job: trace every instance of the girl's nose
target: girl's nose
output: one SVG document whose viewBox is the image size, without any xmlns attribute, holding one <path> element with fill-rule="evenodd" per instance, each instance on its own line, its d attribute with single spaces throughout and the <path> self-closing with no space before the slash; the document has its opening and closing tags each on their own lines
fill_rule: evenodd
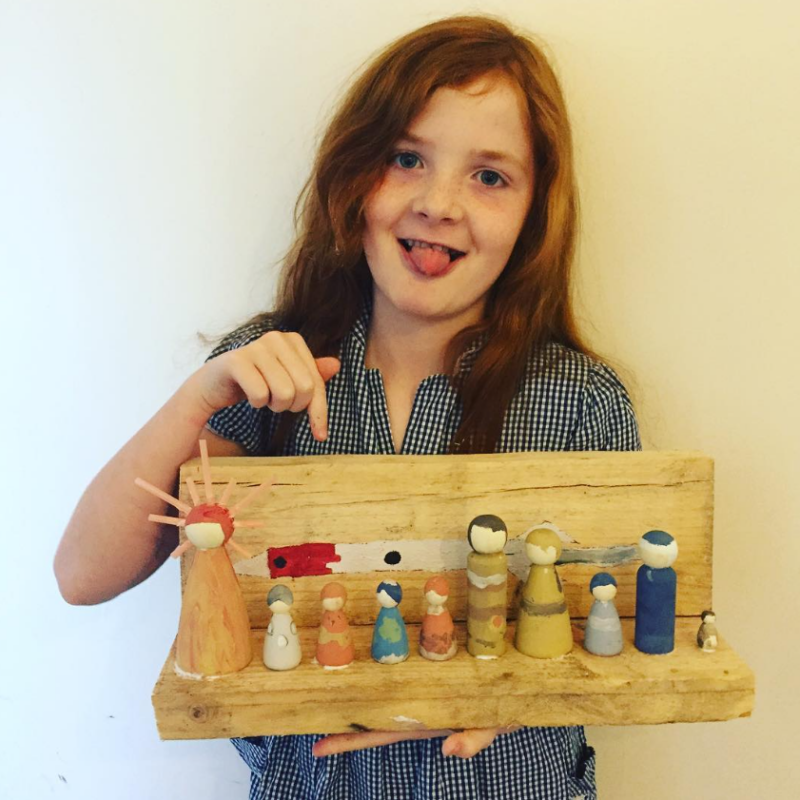
<svg viewBox="0 0 800 800">
<path fill-rule="evenodd" d="M 461 219 L 463 215 L 462 199 L 460 193 L 460 188 L 455 181 L 444 177 L 435 177 L 421 183 L 418 192 L 411 205 L 412 211 L 434 221 L 450 220 L 457 221 Z"/>
</svg>

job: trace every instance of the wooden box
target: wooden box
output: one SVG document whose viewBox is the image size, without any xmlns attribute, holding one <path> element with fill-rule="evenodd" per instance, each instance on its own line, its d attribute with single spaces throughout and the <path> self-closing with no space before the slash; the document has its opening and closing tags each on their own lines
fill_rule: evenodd
<svg viewBox="0 0 800 800">
<path fill-rule="evenodd" d="M 375 729 L 458 728 L 509 725 L 634 724 L 722 720 L 750 715 L 754 700 L 754 675 L 724 640 L 713 654 L 700 651 L 695 640 L 701 611 L 712 606 L 713 461 L 702 454 L 686 452 L 564 453 L 560 452 L 453 456 L 336 456 L 293 458 L 211 458 L 212 477 L 216 491 L 235 478 L 234 503 L 255 485 L 274 477 L 274 488 L 247 507 L 237 519 L 265 520 L 263 528 L 237 528 L 236 540 L 255 556 L 248 560 L 231 553 L 247 603 L 253 635 L 253 662 L 239 673 L 211 680 L 194 680 L 176 675 L 172 650 L 152 694 L 159 732 L 165 740 L 277 734 L 328 733 Z M 476 515 L 497 514 L 509 529 L 509 619 L 516 617 L 517 588 L 527 569 L 522 543 L 529 528 L 547 522 L 569 537 L 559 567 L 577 643 L 569 655 L 550 661 L 527 658 L 512 648 L 498 661 L 477 661 L 465 651 L 467 525 Z M 638 539 L 652 528 L 671 532 L 679 544 L 676 648 L 670 655 L 643 655 L 632 646 Z M 327 671 L 312 663 L 320 611 L 319 591 L 331 579 L 348 588 L 347 612 L 352 626 L 358 660 L 346 670 Z M 419 656 L 415 647 L 424 606 L 422 587 L 431 575 L 444 570 L 452 589 L 448 606 L 457 624 L 460 648 L 454 660 L 434 663 Z M 621 655 L 607 659 L 582 649 L 583 627 L 592 602 L 588 587 L 591 576 L 602 568 L 611 572 L 618 581 L 617 608 L 622 619 L 626 645 Z M 300 629 L 304 661 L 288 673 L 268 671 L 261 661 L 269 589 L 281 581 L 294 593 L 293 615 Z M 412 654 L 402 665 L 383 665 L 370 660 L 372 625 L 377 614 L 376 585 L 386 578 L 399 580 L 405 594 L 400 607 L 409 629 Z M 186 477 L 201 483 L 199 458 L 181 468 L 181 499 L 188 500 Z M 182 558 L 183 581 L 192 559 L 192 549 Z M 507 636 L 513 643 L 513 620 Z"/>
</svg>

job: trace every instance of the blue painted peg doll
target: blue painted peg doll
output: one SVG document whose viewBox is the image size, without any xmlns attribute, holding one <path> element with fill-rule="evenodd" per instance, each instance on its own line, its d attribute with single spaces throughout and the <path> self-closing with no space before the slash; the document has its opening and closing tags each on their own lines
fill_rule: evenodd
<svg viewBox="0 0 800 800">
<path fill-rule="evenodd" d="M 639 551 L 644 564 L 638 569 L 637 578 L 635 632 L 635 646 L 642 652 L 650 654 L 665 654 L 674 650 L 674 642 L 677 578 L 672 566 L 678 554 L 678 545 L 674 538 L 666 532 L 655 530 L 644 534 L 639 543 Z"/>
<path fill-rule="evenodd" d="M 396 581 L 384 581 L 379 584 L 376 591 L 378 600 L 382 606 L 375 624 L 371 651 L 373 659 L 380 663 L 391 664 L 399 663 L 406 660 L 409 654 L 409 644 L 405 624 L 398 605 L 402 599 L 402 589 Z"/>
<path fill-rule="evenodd" d="M 617 592 L 617 583 L 614 577 L 606 572 L 599 572 L 591 580 L 589 589 L 595 599 L 588 616 L 585 633 L 584 646 L 586 650 L 596 655 L 611 656 L 619 654 L 623 647 L 623 640 L 620 619 L 614 603 L 614 598 Z"/>
</svg>

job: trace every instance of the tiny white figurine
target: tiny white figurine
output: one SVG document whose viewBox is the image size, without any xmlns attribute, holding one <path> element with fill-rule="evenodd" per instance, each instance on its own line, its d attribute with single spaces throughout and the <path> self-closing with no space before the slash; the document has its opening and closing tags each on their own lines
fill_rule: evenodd
<svg viewBox="0 0 800 800">
<path fill-rule="evenodd" d="M 619 654 L 623 648 L 623 640 L 620 620 L 614 603 L 614 599 L 617 593 L 617 583 L 613 576 L 606 572 L 600 572 L 593 576 L 590 583 L 590 591 L 595 599 L 588 617 L 585 631 L 584 646 L 586 650 L 596 655 L 607 656 L 613 656 Z"/>
<path fill-rule="evenodd" d="M 717 649 L 718 643 L 718 635 L 716 625 L 716 614 L 711 610 L 705 610 L 701 616 L 702 622 L 697 635 L 697 644 L 705 652 L 713 652 Z"/>
<path fill-rule="evenodd" d="M 277 585 L 271 589 L 268 595 L 267 602 L 272 614 L 265 638 L 263 655 L 264 663 L 269 669 L 281 671 L 295 668 L 301 662 L 301 650 L 297 628 L 291 616 L 290 609 L 293 603 L 293 594 L 287 586 Z"/>
</svg>

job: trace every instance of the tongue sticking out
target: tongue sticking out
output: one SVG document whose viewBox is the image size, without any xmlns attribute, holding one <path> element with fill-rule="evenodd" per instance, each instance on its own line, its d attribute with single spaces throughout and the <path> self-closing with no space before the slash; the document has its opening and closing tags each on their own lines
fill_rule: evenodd
<svg viewBox="0 0 800 800">
<path fill-rule="evenodd" d="M 418 270 L 428 276 L 435 276 L 441 274 L 445 269 L 449 267 L 451 260 L 449 254 L 430 248 L 423 248 L 415 246 L 410 249 L 409 256 Z"/>
</svg>

